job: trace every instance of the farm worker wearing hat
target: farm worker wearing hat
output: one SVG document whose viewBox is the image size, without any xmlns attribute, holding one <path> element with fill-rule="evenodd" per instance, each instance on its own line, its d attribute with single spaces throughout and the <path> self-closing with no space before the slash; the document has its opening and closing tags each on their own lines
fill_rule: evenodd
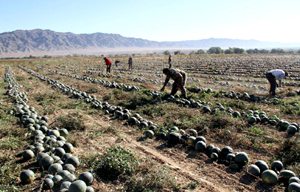
<svg viewBox="0 0 300 192">
<path fill-rule="evenodd" d="M 186 98 L 186 91 L 184 87 L 186 82 L 186 72 L 183 71 L 179 69 L 168 68 L 164 68 L 163 71 L 163 72 L 166 76 L 165 82 L 162 88 L 161 87 L 161 91 L 164 91 L 165 87 L 169 81 L 170 79 L 170 78 L 174 80 L 172 87 L 171 95 L 175 95 L 179 88 L 181 91 L 183 99 L 184 98 Z"/>
<path fill-rule="evenodd" d="M 104 57 L 104 60 L 107 67 L 106 69 L 106 73 L 110 73 L 111 66 L 111 62 L 108 58 Z"/>
<path fill-rule="evenodd" d="M 277 86 L 281 87 L 281 85 L 283 77 L 288 76 L 288 73 L 286 71 L 279 69 L 275 69 L 273 70 L 272 70 L 266 73 L 266 77 L 268 80 L 270 84 L 270 88 L 269 93 L 273 96 L 275 96 L 275 91 Z M 279 82 L 277 85 L 276 79 L 278 79 L 278 83 Z"/>
</svg>

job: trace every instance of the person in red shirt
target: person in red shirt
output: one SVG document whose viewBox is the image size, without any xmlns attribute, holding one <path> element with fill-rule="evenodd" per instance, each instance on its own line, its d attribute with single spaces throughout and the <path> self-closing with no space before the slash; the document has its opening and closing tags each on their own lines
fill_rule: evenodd
<svg viewBox="0 0 300 192">
<path fill-rule="evenodd" d="M 108 58 L 104 57 L 104 60 L 107 67 L 106 69 L 106 73 L 110 73 L 111 66 L 111 62 Z"/>
</svg>

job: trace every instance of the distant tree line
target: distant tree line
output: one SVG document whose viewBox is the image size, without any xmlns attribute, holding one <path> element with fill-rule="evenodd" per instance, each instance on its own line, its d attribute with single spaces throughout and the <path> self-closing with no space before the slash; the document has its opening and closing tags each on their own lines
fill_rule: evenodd
<svg viewBox="0 0 300 192">
<path fill-rule="evenodd" d="M 197 54 L 201 55 L 202 54 L 281 54 L 285 53 L 292 54 L 300 54 L 300 49 L 298 50 L 288 49 L 290 50 L 285 50 L 281 48 L 274 48 L 270 50 L 264 49 L 256 49 L 258 48 L 245 50 L 242 48 L 235 48 L 237 47 L 229 48 L 224 50 L 219 47 L 211 47 L 206 51 L 202 49 L 196 50 L 198 51 L 192 51 L 189 53 L 190 55 Z M 183 55 L 184 53 L 179 50 L 178 50 L 174 52 L 174 55 Z M 167 50 L 162 53 L 165 55 L 170 55 L 171 53 L 171 52 Z"/>
</svg>

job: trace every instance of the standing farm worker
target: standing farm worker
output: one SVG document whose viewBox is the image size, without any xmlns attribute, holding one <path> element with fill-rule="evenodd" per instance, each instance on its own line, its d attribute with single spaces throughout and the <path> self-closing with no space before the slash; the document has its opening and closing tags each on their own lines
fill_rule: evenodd
<svg viewBox="0 0 300 192">
<path fill-rule="evenodd" d="M 111 62 L 108 58 L 104 57 L 104 60 L 107 67 L 106 69 L 106 73 L 110 73 L 111 66 Z"/>
<path fill-rule="evenodd" d="M 275 69 L 273 70 L 272 70 L 266 73 L 266 77 L 268 80 L 270 84 L 270 88 L 269 93 L 270 95 L 275 96 L 275 93 L 276 87 L 281 87 L 281 85 L 283 77 L 288 76 L 288 73 L 286 71 L 279 69 Z M 278 79 L 278 83 L 279 82 L 277 85 L 276 79 Z"/>
<path fill-rule="evenodd" d="M 129 70 L 132 70 L 132 66 L 133 62 L 132 57 L 130 55 L 128 62 L 129 66 Z"/>
<path fill-rule="evenodd" d="M 169 68 L 173 67 L 172 66 L 171 61 L 171 55 L 169 55 L 168 64 L 169 64 Z"/>
<path fill-rule="evenodd" d="M 183 71 L 179 69 L 168 68 L 164 68 L 163 71 L 163 72 L 166 76 L 165 82 L 162 88 L 161 87 L 161 91 L 164 91 L 165 87 L 169 81 L 170 79 L 170 78 L 174 80 L 172 87 L 171 95 L 175 95 L 179 88 L 181 90 L 182 96 L 183 98 L 187 98 L 186 93 L 186 91 L 184 87 L 186 82 L 186 72 Z"/>
</svg>

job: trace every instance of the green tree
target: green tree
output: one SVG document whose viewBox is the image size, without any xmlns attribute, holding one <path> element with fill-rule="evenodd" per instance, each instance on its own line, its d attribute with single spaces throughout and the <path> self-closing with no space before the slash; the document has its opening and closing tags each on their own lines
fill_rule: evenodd
<svg viewBox="0 0 300 192">
<path fill-rule="evenodd" d="M 236 54 L 242 54 L 246 51 L 244 49 L 240 48 L 233 48 L 233 52 Z"/>
<path fill-rule="evenodd" d="M 162 53 L 165 55 L 170 55 L 170 51 L 167 50 Z"/>
<path fill-rule="evenodd" d="M 179 55 L 183 53 L 179 50 L 178 50 L 174 52 L 174 55 Z"/>
<path fill-rule="evenodd" d="M 226 54 L 233 54 L 234 53 L 233 49 L 229 48 L 230 49 L 227 49 L 223 52 Z"/>
<path fill-rule="evenodd" d="M 192 51 L 188 54 L 191 55 L 196 54 L 196 52 L 194 51 Z"/>
<path fill-rule="evenodd" d="M 205 54 L 205 51 L 201 49 L 200 49 L 196 51 L 196 54 Z"/>
<path fill-rule="evenodd" d="M 272 50 L 271 48 L 271 53 L 277 53 L 277 49 L 273 48 Z"/>
<path fill-rule="evenodd" d="M 259 53 L 266 54 L 266 53 L 270 53 L 270 51 L 265 49 L 261 49 L 259 52 Z"/>
<path fill-rule="evenodd" d="M 209 54 L 219 54 L 223 53 L 223 50 L 219 47 L 213 47 L 209 48 L 210 49 L 206 52 Z"/>
<path fill-rule="evenodd" d="M 260 53 L 258 52 L 260 51 L 256 48 L 255 48 L 253 53 L 256 54 Z"/>
<path fill-rule="evenodd" d="M 285 53 L 285 51 L 283 49 L 279 48 L 275 49 L 274 47 L 271 51 L 271 53 Z"/>
<path fill-rule="evenodd" d="M 295 51 L 291 49 L 290 49 L 286 51 L 286 53 L 293 54 L 295 53 Z"/>
<path fill-rule="evenodd" d="M 253 49 L 249 49 L 245 51 L 249 54 L 253 54 L 254 52 L 254 50 Z"/>
</svg>

